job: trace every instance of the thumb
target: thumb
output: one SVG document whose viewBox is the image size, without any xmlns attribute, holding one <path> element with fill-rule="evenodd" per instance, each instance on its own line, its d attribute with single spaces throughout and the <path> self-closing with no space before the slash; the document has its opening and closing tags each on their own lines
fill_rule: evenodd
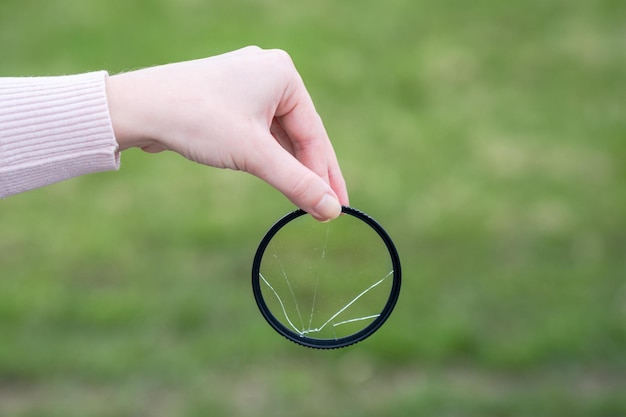
<svg viewBox="0 0 626 417">
<path fill-rule="evenodd" d="M 275 146 L 270 146 L 267 150 L 257 152 L 258 160 L 249 172 L 265 181 L 282 193 L 293 203 L 320 221 L 332 220 L 341 214 L 341 205 L 336 194 L 325 180 L 304 165 L 275 141 Z"/>
</svg>

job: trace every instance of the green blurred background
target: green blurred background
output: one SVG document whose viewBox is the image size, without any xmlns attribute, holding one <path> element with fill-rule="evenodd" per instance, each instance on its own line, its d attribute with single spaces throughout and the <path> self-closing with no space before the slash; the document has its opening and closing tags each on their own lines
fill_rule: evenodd
<svg viewBox="0 0 626 417">
<path fill-rule="evenodd" d="M 83 177 L 0 201 L 0 416 L 19 416 L 622 416 L 626 414 L 626 4 L 620 0 L 529 0 L 524 2 L 436 0 L 319 0 L 312 2 L 277 0 L 1 0 L 0 5 L 0 76 L 51 75 L 106 69 L 113 73 L 169 62 L 214 55 L 251 44 L 288 50 L 302 75 L 333 140 L 349 186 L 352 204 L 376 217 L 396 240 L 404 266 L 404 289 L 395 313 L 380 331 L 362 344 L 338 351 L 312 351 L 287 342 L 266 326 L 251 296 L 249 272 L 255 248 L 271 222 L 292 208 L 283 196 L 253 176 L 192 165 L 176 155 L 125 152 L 120 171 Z"/>
</svg>

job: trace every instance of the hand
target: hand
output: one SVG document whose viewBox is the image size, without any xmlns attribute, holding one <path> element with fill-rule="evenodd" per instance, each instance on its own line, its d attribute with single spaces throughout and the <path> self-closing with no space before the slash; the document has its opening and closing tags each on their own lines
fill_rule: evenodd
<svg viewBox="0 0 626 417">
<path fill-rule="evenodd" d="M 209 58 L 155 67 L 112 76 L 107 79 L 107 95 L 113 128 L 121 150 L 131 147 L 139 147 L 148 152 L 175 151 L 190 160 L 210 166 L 245 171 L 262 179 L 283 193 L 289 200 L 321 221 L 333 219 L 341 213 L 341 204 L 348 205 L 347 189 L 336 156 L 321 120 L 303 83 L 289 56 L 283 51 L 249 47 L 237 51 Z"/>
</svg>

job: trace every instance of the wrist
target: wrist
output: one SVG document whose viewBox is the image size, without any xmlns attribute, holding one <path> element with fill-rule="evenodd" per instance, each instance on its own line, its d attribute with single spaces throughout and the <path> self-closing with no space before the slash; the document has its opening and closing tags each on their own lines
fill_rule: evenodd
<svg viewBox="0 0 626 417">
<path fill-rule="evenodd" d="M 140 114 L 141 107 L 139 91 L 137 86 L 129 79 L 128 74 L 121 74 L 107 77 L 106 82 L 106 90 L 109 113 L 115 137 L 120 151 L 135 147 L 142 148 L 151 147 L 154 143 L 143 130 Z"/>
</svg>

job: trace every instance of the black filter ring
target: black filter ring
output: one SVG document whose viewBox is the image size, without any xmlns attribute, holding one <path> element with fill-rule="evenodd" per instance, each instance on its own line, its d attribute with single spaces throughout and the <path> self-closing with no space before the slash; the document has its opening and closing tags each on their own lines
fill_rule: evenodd
<svg viewBox="0 0 626 417">
<path fill-rule="evenodd" d="M 334 349 L 348 346 L 361 341 L 370 336 L 380 328 L 391 314 L 398 300 L 401 286 L 401 268 L 399 256 L 396 248 L 390 237 L 380 224 L 371 217 L 364 213 L 351 207 L 343 206 L 342 213 L 352 216 L 364 222 L 377 232 L 387 248 L 392 261 L 393 275 L 392 288 L 387 303 L 378 317 L 365 328 L 349 336 L 335 339 L 317 339 L 298 334 L 285 326 L 271 313 L 263 297 L 259 278 L 261 262 L 265 251 L 271 240 L 279 230 L 293 220 L 308 213 L 300 209 L 291 212 L 280 219 L 270 228 L 261 241 L 255 255 L 252 267 L 252 283 L 253 293 L 257 304 L 262 314 L 269 324 L 280 334 L 292 341 L 303 346 L 321 349 Z"/>
</svg>

